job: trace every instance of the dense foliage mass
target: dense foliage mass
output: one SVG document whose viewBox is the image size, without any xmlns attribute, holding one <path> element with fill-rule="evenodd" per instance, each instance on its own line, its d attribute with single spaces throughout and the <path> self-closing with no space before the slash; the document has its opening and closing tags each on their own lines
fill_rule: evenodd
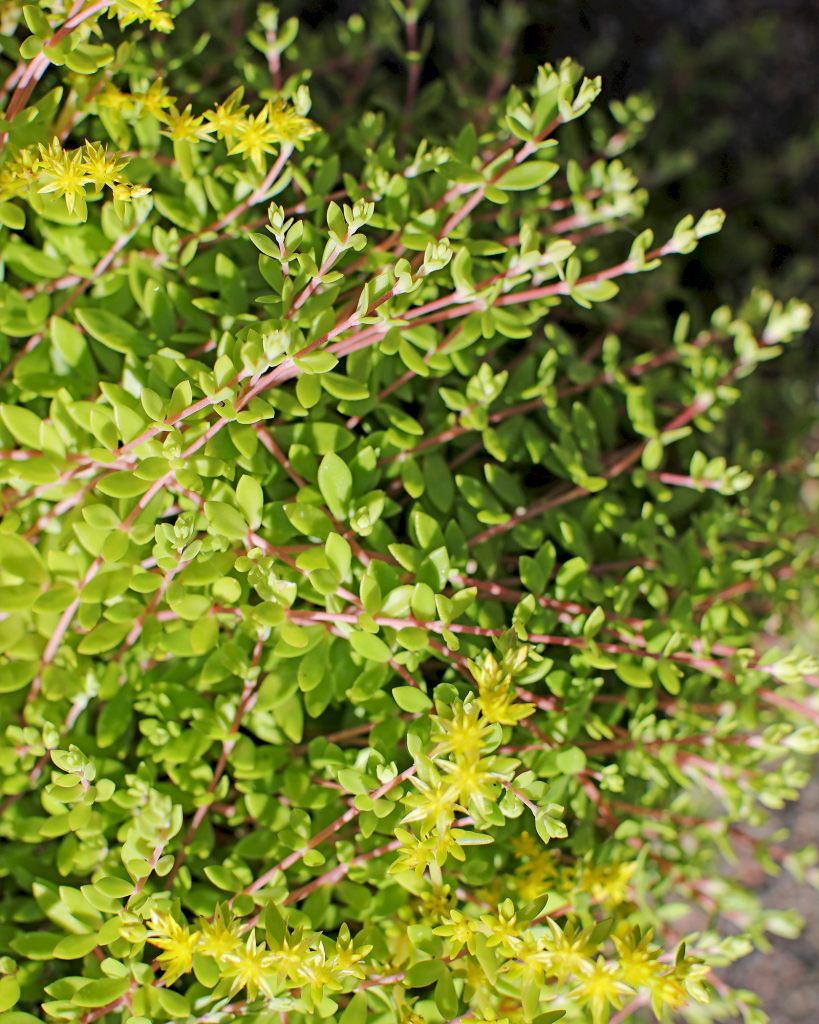
<svg viewBox="0 0 819 1024">
<path fill-rule="evenodd" d="M 810 308 L 756 287 L 739 306 L 668 314 L 678 259 L 722 227 L 721 210 L 696 210 L 658 235 L 639 226 L 650 196 L 628 164 L 655 114 L 646 95 L 595 108 L 600 85 L 569 59 L 540 67 L 530 86 L 507 88 L 503 59 L 516 8 L 496 14 L 498 58 L 454 60 L 449 75 L 419 89 L 421 54 L 431 45 L 417 6 L 378 6 L 313 35 L 264 4 L 245 40 L 240 14 L 229 43 L 200 36 L 197 12 L 174 0 L 52 1 L 38 5 L 3 4 L 1 45 L 9 63 L 1 138 L 0 431 L 0 684 L 2 716 L 0 835 L 0 1024 L 96 1020 L 374 1024 L 624 1021 L 645 1006 L 666 1021 L 742 1012 L 748 1024 L 764 1021 L 751 993 L 730 991 L 712 970 L 799 926 L 798 914 L 767 912 L 723 870 L 735 849 L 752 850 L 766 869 L 811 874 L 813 850 L 787 853 L 754 830 L 807 780 L 804 756 L 819 751 L 818 666 L 794 641 L 799 598 L 816 585 L 816 530 L 798 495 L 804 465 L 731 440 L 746 377 L 807 329 Z M 379 56 L 389 46 L 407 63 L 406 83 L 392 83 Z M 347 81 L 346 106 L 331 102 Z"/>
</svg>

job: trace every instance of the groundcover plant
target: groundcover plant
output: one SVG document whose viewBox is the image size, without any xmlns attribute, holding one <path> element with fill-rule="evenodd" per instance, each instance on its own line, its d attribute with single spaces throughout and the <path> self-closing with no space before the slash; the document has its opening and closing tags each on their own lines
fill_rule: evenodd
<svg viewBox="0 0 819 1024">
<path fill-rule="evenodd" d="M 801 463 L 748 448 L 731 428 L 745 378 L 807 329 L 811 310 L 756 288 L 739 307 L 666 314 L 680 259 L 722 226 L 721 210 L 697 210 L 655 236 L 640 224 L 649 198 L 627 163 L 654 116 L 647 97 L 595 108 L 600 85 L 569 59 L 540 67 L 529 85 L 508 87 L 487 41 L 482 61 L 462 51 L 445 76 L 419 89 L 431 26 L 398 0 L 312 34 L 271 7 L 226 9 L 232 31 L 198 35 L 220 12 L 170 0 L 51 1 L 40 6 L 3 3 L 2 199 L 0 628 L 2 715 L 0 834 L 0 1021 L 267 1021 L 408 1024 L 457 1020 L 614 1023 L 651 1011 L 661 1020 L 764 1019 L 752 993 L 730 991 L 712 970 L 799 928 L 798 914 L 766 911 L 725 870 L 737 850 L 810 879 L 814 851 L 787 852 L 757 831 L 769 810 L 796 796 L 819 745 L 816 662 L 793 639 L 816 579 L 816 524 L 800 502 Z M 503 61 L 510 6 L 483 25 Z M 409 69 L 401 80 L 377 56 L 391 45 Z"/>
</svg>

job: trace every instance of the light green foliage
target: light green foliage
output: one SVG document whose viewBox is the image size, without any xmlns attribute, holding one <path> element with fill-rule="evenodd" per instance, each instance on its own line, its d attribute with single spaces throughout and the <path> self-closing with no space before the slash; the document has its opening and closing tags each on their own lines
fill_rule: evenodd
<svg viewBox="0 0 819 1024">
<path fill-rule="evenodd" d="M 694 1001 L 760 1021 L 749 995 L 712 987 L 709 971 L 767 943 L 763 932 L 796 933 L 797 913 L 767 914 L 717 866 L 735 842 L 750 844 L 770 872 L 780 849 L 748 833 L 805 784 L 804 757 L 818 751 L 815 660 L 788 639 L 765 651 L 757 639 L 815 583 L 816 532 L 799 502 L 797 470 L 730 443 L 730 422 L 746 376 L 808 328 L 810 309 L 756 288 L 740 309 L 662 317 L 679 255 L 722 227 L 722 210 L 700 210 L 661 230 L 639 229 L 648 194 L 624 160 L 654 115 L 648 98 L 632 97 L 596 118 L 591 149 L 582 122 L 601 88 L 570 60 L 540 68 L 531 86 L 441 105 L 443 81 L 417 92 L 419 6 L 374 6 L 371 30 L 358 15 L 323 42 L 264 4 L 226 74 L 205 74 L 186 4 L 119 0 L 68 9 L 55 1 L 11 14 L 3 52 L 21 60 L 3 120 L 0 449 L 1 831 L 0 1024 L 52 1021 L 266 1021 L 413 1024 L 454 1020 L 602 1023 L 635 998 L 666 1022 Z M 328 51 L 359 62 L 388 39 L 410 66 L 407 100 L 308 118 Z M 813 877 L 810 849 L 785 858 L 797 878 Z M 705 909 L 710 928 L 686 935 L 676 921 Z M 717 932 L 724 911 L 743 934 Z"/>
</svg>

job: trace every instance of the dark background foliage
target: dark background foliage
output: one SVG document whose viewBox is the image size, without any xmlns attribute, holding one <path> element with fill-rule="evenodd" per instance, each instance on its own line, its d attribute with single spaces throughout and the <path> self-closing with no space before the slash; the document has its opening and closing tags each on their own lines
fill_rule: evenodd
<svg viewBox="0 0 819 1024">
<path fill-rule="evenodd" d="M 511 58 L 510 81 L 529 82 L 539 64 L 570 55 L 583 62 L 587 73 L 603 75 L 603 102 L 648 89 L 662 107 L 648 142 L 654 151 L 688 150 L 697 157 L 679 175 L 664 182 L 667 209 L 719 204 L 732 214 L 727 230 L 696 251 L 686 271 L 685 283 L 702 291 L 740 290 L 761 271 L 802 291 L 816 288 L 817 223 L 819 98 L 819 16 L 811 0 L 620 0 L 529 0 L 515 5 L 521 29 Z M 446 71 L 450 46 L 442 25 L 453 22 L 453 3 L 432 0 L 422 19 L 438 23 L 438 31 L 421 75 L 424 83 Z M 367 14 L 367 2 L 313 0 L 297 6 L 299 15 L 311 27 L 358 12 Z M 491 0 L 472 0 L 461 7 L 480 39 L 483 8 L 498 8 Z"/>
<path fill-rule="evenodd" d="M 754 283 L 764 283 L 779 296 L 796 295 L 818 305 L 819 135 L 819 18 L 814 0 L 568 0 L 524 0 L 505 8 L 519 30 L 505 71 L 510 82 L 530 82 L 538 64 L 571 55 L 585 64 L 586 74 L 603 76 L 601 104 L 647 90 L 658 105 L 658 114 L 636 156 L 647 168 L 642 180 L 652 191 L 648 222 L 669 223 L 686 213 L 721 205 L 729 216 L 725 228 L 686 258 L 680 277 L 685 290 L 709 312 L 722 303 L 736 304 Z M 804 439 L 811 427 L 819 338 L 815 325 L 801 345 L 760 373 L 754 383 L 765 415 L 746 425 L 749 430 Z M 422 85 L 445 73 L 453 58 L 453 42 L 462 29 L 479 51 L 494 28 L 485 15 L 499 12 L 494 0 L 432 0 L 421 19 L 437 28 L 422 70 Z M 367 0 L 312 0 L 305 4 L 283 4 L 286 13 L 296 13 L 314 30 L 358 12 L 369 15 Z M 381 71 L 390 76 L 403 76 L 404 70 L 395 58 L 385 54 Z"/>
</svg>

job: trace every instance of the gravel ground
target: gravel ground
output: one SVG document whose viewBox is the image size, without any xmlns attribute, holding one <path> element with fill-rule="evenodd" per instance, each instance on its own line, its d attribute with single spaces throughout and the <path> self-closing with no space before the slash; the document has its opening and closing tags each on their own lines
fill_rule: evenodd
<svg viewBox="0 0 819 1024">
<path fill-rule="evenodd" d="M 796 908 L 806 922 L 800 937 L 794 941 L 769 935 L 774 949 L 769 955 L 755 952 L 720 973 L 728 983 L 735 987 L 755 991 L 761 998 L 763 1007 L 770 1017 L 770 1024 L 815 1024 L 819 1019 L 819 891 L 807 884 L 799 884 L 784 870 L 775 878 L 765 875 L 754 861 L 740 863 L 738 869 L 743 881 L 763 897 L 765 907 L 782 910 Z M 814 779 L 804 791 L 800 800 L 774 816 L 773 827 L 788 827 L 792 832 L 783 846 L 795 850 L 811 843 L 819 844 L 819 779 Z"/>
</svg>

